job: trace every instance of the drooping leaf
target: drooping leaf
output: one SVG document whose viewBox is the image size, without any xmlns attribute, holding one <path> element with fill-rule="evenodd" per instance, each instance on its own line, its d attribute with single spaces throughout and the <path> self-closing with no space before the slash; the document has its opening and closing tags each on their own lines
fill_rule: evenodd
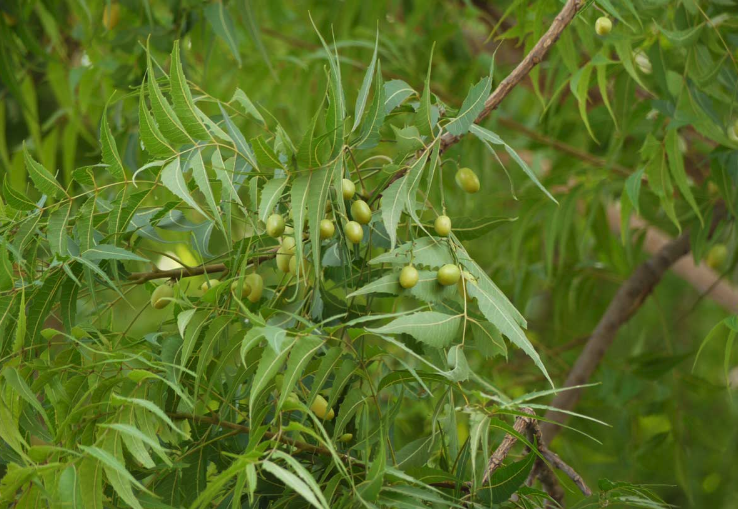
<svg viewBox="0 0 738 509">
<path fill-rule="evenodd" d="M 484 108 L 484 104 L 490 92 L 491 86 L 491 77 L 485 77 L 471 88 L 460 109 L 458 115 L 445 126 L 446 130 L 453 135 L 458 136 L 466 133 L 469 129 L 474 121 Z"/>
<path fill-rule="evenodd" d="M 171 56 L 170 82 L 171 88 L 171 96 L 173 101 L 174 111 L 184 128 L 193 139 L 205 140 L 210 138 L 208 130 L 202 122 L 197 112 L 197 108 L 194 102 L 182 68 L 182 64 L 180 56 L 179 41 L 175 39 Z"/>
<path fill-rule="evenodd" d="M 181 199 L 195 210 L 204 215 L 206 215 L 194 200 L 189 191 L 183 174 L 179 156 L 164 167 L 161 173 L 161 181 L 164 186 L 175 195 Z"/>
<path fill-rule="evenodd" d="M 29 175 L 35 186 L 40 192 L 49 196 L 58 197 L 65 195 L 66 193 L 64 189 L 58 182 L 50 172 L 39 163 L 33 159 L 24 143 L 23 148 L 25 163 Z"/>
<path fill-rule="evenodd" d="M 103 112 L 100 131 L 100 140 L 103 163 L 107 165 L 107 169 L 115 179 L 120 180 L 124 179 L 124 173 L 123 164 L 118 151 L 116 143 L 109 126 L 107 118 L 107 106 Z"/>
<path fill-rule="evenodd" d="M 379 34 L 377 30 L 373 55 L 369 65 L 366 71 L 360 88 L 357 97 L 355 106 L 354 121 L 351 131 L 355 131 L 361 122 L 361 120 L 368 97 L 374 75 L 375 68 L 377 60 Z M 383 88 L 378 85 L 377 91 Z"/>
<path fill-rule="evenodd" d="M 404 333 L 413 336 L 416 340 L 435 348 L 448 347 L 459 334 L 459 330 L 463 321 L 463 315 L 450 315 L 434 311 L 422 311 L 414 314 L 399 317 L 386 325 L 376 328 L 366 329 L 379 334 L 399 334 Z"/>
<path fill-rule="evenodd" d="M 204 12 L 206 20 L 207 19 L 216 35 L 227 44 L 232 54 L 238 63 L 239 69 L 242 64 L 238 43 L 237 36 L 232 19 L 229 12 L 221 1 L 217 1 L 211 3 L 205 7 Z"/>
</svg>

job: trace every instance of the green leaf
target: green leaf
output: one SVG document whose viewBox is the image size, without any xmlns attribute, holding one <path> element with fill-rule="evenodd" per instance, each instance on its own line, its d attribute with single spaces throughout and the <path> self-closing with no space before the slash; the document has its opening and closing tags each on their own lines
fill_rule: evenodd
<svg viewBox="0 0 738 509">
<path fill-rule="evenodd" d="M 29 153 L 24 142 L 23 144 L 23 150 L 26 168 L 36 188 L 43 194 L 54 197 L 58 197 L 66 195 L 65 191 L 52 174 L 36 161 L 33 158 Z"/>
<path fill-rule="evenodd" d="M 360 88 L 357 97 L 355 107 L 354 123 L 352 127 L 351 132 L 355 131 L 361 122 L 362 117 L 366 104 L 374 75 L 375 68 L 377 60 L 379 34 L 377 30 L 373 55 L 369 65 L 366 71 Z M 382 86 L 378 84 L 377 91 L 381 90 Z"/>
<path fill-rule="evenodd" d="M 304 251 L 303 235 L 305 216 L 308 201 L 311 191 L 313 177 L 316 172 L 311 170 L 307 175 L 303 174 L 295 179 L 292 185 L 291 194 L 291 202 L 295 244 L 295 256 L 297 260 L 304 260 L 303 249 Z M 301 274 L 302 270 L 302 263 L 298 263 L 296 266 L 298 273 L 297 275 L 298 281 L 304 278 L 304 274 Z"/>
<path fill-rule="evenodd" d="M 331 186 L 332 176 L 338 172 L 342 172 L 343 159 L 339 157 L 332 168 L 322 168 L 314 171 L 312 177 L 310 184 L 310 192 L 307 198 L 308 221 L 310 232 L 310 241 L 312 248 L 313 261 L 316 274 L 320 274 L 320 264 L 321 260 L 320 251 L 321 247 L 320 230 L 320 222 L 325 216 L 325 209 Z"/>
<path fill-rule="evenodd" d="M 445 125 L 445 129 L 454 136 L 458 136 L 466 133 L 478 116 L 484 109 L 484 104 L 490 92 L 492 80 L 490 76 L 484 78 L 471 88 L 460 109 L 458 116 Z"/>
<path fill-rule="evenodd" d="M 380 334 L 409 334 L 418 341 L 436 348 L 448 347 L 458 335 L 463 319 L 463 315 L 450 315 L 434 311 L 424 311 L 408 315 L 402 316 L 379 328 L 367 328 L 368 331 Z"/>
<path fill-rule="evenodd" d="M 153 156 L 158 157 L 169 157 L 175 154 L 175 150 L 160 131 L 158 126 L 151 115 L 146 104 L 145 99 L 146 84 L 145 78 L 141 85 L 139 95 L 139 135 L 146 151 Z M 89 181 L 88 186 L 94 183 Z"/>
<path fill-rule="evenodd" d="M 119 155 L 116 143 L 109 126 L 107 118 L 107 105 L 103 112 L 100 131 L 100 140 L 102 155 L 102 159 L 111 175 L 118 180 L 124 179 L 124 173 L 123 164 Z"/>
<path fill-rule="evenodd" d="M 384 112 L 388 114 L 397 107 L 409 97 L 414 94 L 416 94 L 415 90 L 404 81 L 395 79 L 388 82 L 384 85 L 384 93 L 385 97 L 384 104 Z"/>
<path fill-rule="evenodd" d="M 102 463 L 92 458 L 87 457 L 82 459 L 79 469 L 79 480 L 83 505 L 85 509 L 103 509 L 103 485 L 102 481 L 103 475 L 103 468 Z"/>
<path fill-rule="evenodd" d="M 225 231 L 225 227 L 222 221 L 221 214 L 217 204 L 210 184 L 210 180 L 202 158 L 202 154 L 200 150 L 194 150 L 191 154 L 189 161 L 189 165 L 192 169 L 193 177 L 198 188 L 205 198 L 215 220 L 223 233 Z"/>
<path fill-rule="evenodd" d="M 683 30 L 668 30 L 659 25 L 657 21 L 654 18 L 653 23 L 661 32 L 674 46 L 681 47 L 685 47 L 692 46 L 698 39 L 706 23 L 701 23 Z"/>
<path fill-rule="evenodd" d="M 692 193 L 687 178 L 682 154 L 679 148 L 678 133 L 673 129 L 668 129 L 666 135 L 664 142 L 669 163 L 669 168 L 677 186 L 687 201 L 695 212 L 701 223 L 704 227 L 704 222 L 698 206 Z"/>
<path fill-rule="evenodd" d="M 154 118 L 162 135 L 168 140 L 175 143 L 190 143 L 193 141 L 182 125 L 179 119 L 176 115 L 172 107 L 162 93 L 159 85 L 157 81 L 150 52 L 147 45 L 147 67 L 149 99 L 151 103 Z"/>
<path fill-rule="evenodd" d="M 530 452 L 521 460 L 499 468 L 492 475 L 489 481 L 489 485 L 486 489 L 490 490 L 491 500 L 494 504 L 499 504 L 508 500 L 525 482 L 532 468 L 535 461 L 536 455 Z"/>
<path fill-rule="evenodd" d="M 320 166 L 320 162 L 318 156 L 318 139 L 316 129 L 321 111 L 320 107 L 318 111 L 313 117 L 309 126 L 300 143 L 297 153 L 297 160 L 299 165 L 304 168 L 308 169 Z"/>
<path fill-rule="evenodd" d="M 356 388 L 355 390 L 349 390 L 347 395 L 339 408 L 334 431 L 334 437 L 336 438 L 340 437 L 346 427 L 350 422 L 352 417 L 363 408 L 366 399 L 360 389 Z"/>
<path fill-rule="evenodd" d="M 15 392 L 19 396 L 28 403 L 43 417 L 44 421 L 49 428 L 49 432 L 53 435 L 54 433 L 54 429 L 45 410 L 31 389 L 15 368 L 11 366 L 7 366 L 2 370 L 2 374 L 8 384 Z"/>
<path fill-rule="evenodd" d="M 452 231 L 456 238 L 462 241 L 473 240 L 482 236 L 502 225 L 506 223 L 517 221 L 518 217 L 479 217 L 475 218 L 469 217 L 463 217 L 459 218 L 454 218 Z"/>
<path fill-rule="evenodd" d="M 406 175 L 391 184 L 390 186 L 386 188 L 382 195 L 381 204 L 381 212 L 384 225 L 387 232 L 390 238 L 391 249 L 394 249 L 397 239 L 397 229 L 401 216 L 405 209 L 407 202 L 407 192 L 408 176 Z"/>
<path fill-rule="evenodd" d="M 285 486 L 293 490 L 314 507 L 321 509 L 327 509 L 327 506 L 323 506 L 316 496 L 306 483 L 294 474 L 287 470 L 270 461 L 266 460 L 261 465 L 263 469 L 273 475 L 285 484 Z"/>
<path fill-rule="evenodd" d="M 251 116 L 256 120 L 263 125 L 265 125 L 266 121 L 256 107 L 245 93 L 238 87 L 232 97 L 230 102 L 236 101 L 241 105 L 246 113 Z"/>
<path fill-rule="evenodd" d="M 319 338 L 313 335 L 301 337 L 297 340 L 291 350 L 280 389 L 280 397 L 277 404 L 276 411 L 279 411 L 302 375 L 306 366 L 317 352 L 322 346 L 324 342 Z"/>
<path fill-rule="evenodd" d="M 516 151 L 501 139 L 498 135 L 493 132 L 475 124 L 471 126 L 470 131 L 478 138 L 484 142 L 488 142 L 492 144 L 503 145 L 506 151 L 518 164 L 527 176 L 533 181 L 535 185 L 545 193 L 550 199 L 556 203 L 558 202 L 547 190 L 541 183 L 533 171 L 522 158 L 518 155 Z"/>
<path fill-rule="evenodd" d="M 161 173 L 161 181 L 164 186 L 175 195 L 181 199 L 191 207 L 203 215 L 206 215 L 191 196 L 184 178 L 179 156 L 165 166 Z"/>
<path fill-rule="evenodd" d="M 287 184 L 288 180 L 287 178 L 275 178 L 268 181 L 264 186 L 262 190 L 259 208 L 259 219 L 264 222 L 267 220 L 268 216 L 272 214 L 276 205 L 281 199 L 284 189 Z"/>
<path fill-rule="evenodd" d="M 207 129 L 200 119 L 182 68 L 179 46 L 179 40 L 175 40 L 171 56 L 170 82 L 171 88 L 170 93 L 173 101 L 174 111 L 184 128 L 192 138 L 196 139 L 205 140 L 209 139 L 210 135 Z"/>
<path fill-rule="evenodd" d="M 275 451 L 273 457 L 276 459 L 281 459 L 289 465 L 302 481 L 304 481 L 312 491 L 325 509 L 329 509 L 329 505 L 316 480 L 304 466 L 291 456 L 281 451 Z"/>
<path fill-rule="evenodd" d="M 228 114 L 225 110 L 222 104 L 219 103 L 219 107 L 228 132 L 233 141 L 234 142 L 239 156 L 246 160 L 249 165 L 258 170 L 258 164 L 252 149 L 238 128 L 233 123 Z"/>
<path fill-rule="evenodd" d="M 51 214 L 48 221 L 47 236 L 51 252 L 58 256 L 63 257 L 67 255 L 67 224 L 70 218 L 71 212 L 71 202 L 67 201 Z"/>
<path fill-rule="evenodd" d="M 410 263 L 411 257 L 415 265 L 423 266 L 431 268 L 438 268 L 446 264 L 455 262 L 447 243 L 436 237 L 423 237 L 414 241 L 403 244 L 396 249 L 382 254 L 372 259 L 369 263 L 373 265 L 385 263 L 406 265 Z"/>
<path fill-rule="evenodd" d="M 589 84 L 593 66 L 587 64 L 576 72 L 572 77 L 570 81 L 570 89 L 577 100 L 580 115 L 591 138 L 597 143 L 599 143 L 592 130 L 589 121 L 587 111 L 587 104 Z"/>
<path fill-rule="evenodd" d="M 424 88 L 419 107 L 416 113 L 414 123 L 421 135 L 431 137 L 433 134 L 433 128 L 435 124 L 433 120 L 431 106 L 431 98 L 430 83 L 433 54 L 435 46 L 435 42 L 431 49 L 431 51 L 428 66 L 427 75 L 424 84 Z"/>
<path fill-rule="evenodd" d="M 226 9 L 222 2 L 219 0 L 209 4 L 204 10 L 205 16 L 216 35 L 224 41 L 228 46 L 232 54 L 237 61 L 239 69 L 242 65 L 242 62 L 239 51 L 237 37 L 233 22 L 229 13 Z"/>
<path fill-rule="evenodd" d="M 253 146 L 253 150 L 260 167 L 267 168 L 279 168 L 284 169 L 284 166 L 277 155 L 261 136 L 252 139 L 251 142 Z"/>
<path fill-rule="evenodd" d="M 75 465 L 70 465 L 59 475 L 58 488 L 58 493 L 64 509 L 84 509 L 83 498 L 81 491 L 80 480 Z"/>
<path fill-rule="evenodd" d="M 299 339 L 294 339 L 278 352 L 270 347 L 266 347 L 263 351 L 260 361 L 251 386 L 249 401 L 249 409 L 251 416 L 255 412 L 254 403 L 261 392 L 281 368 L 284 364 L 291 349 Z"/>
<path fill-rule="evenodd" d="M 36 209 L 36 204 L 33 202 L 27 199 L 26 194 L 19 192 L 9 185 L 7 173 L 3 181 L 3 196 L 10 206 L 17 210 L 24 211 L 30 211 Z"/>
<path fill-rule="evenodd" d="M 381 63 L 377 61 L 376 80 L 376 85 L 373 99 L 369 109 L 362 123 L 359 137 L 355 144 L 360 149 L 372 148 L 378 145 L 380 140 L 380 129 L 384 123 L 386 113 L 384 105 L 385 101 L 385 92 L 381 72 Z"/>
<path fill-rule="evenodd" d="M 222 183 L 221 200 L 228 200 L 236 202 L 240 206 L 244 206 L 239 197 L 235 182 L 234 183 L 235 158 L 230 158 L 228 162 L 224 162 L 219 148 L 215 149 L 211 157 L 211 165 L 218 179 Z"/>
<path fill-rule="evenodd" d="M 102 260 L 131 260 L 136 261 L 149 262 L 149 260 L 133 253 L 120 247 L 113 245 L 99 244 L 84 251 L 80 254 L 84 258 L 91 261 Z"/>
</svg>

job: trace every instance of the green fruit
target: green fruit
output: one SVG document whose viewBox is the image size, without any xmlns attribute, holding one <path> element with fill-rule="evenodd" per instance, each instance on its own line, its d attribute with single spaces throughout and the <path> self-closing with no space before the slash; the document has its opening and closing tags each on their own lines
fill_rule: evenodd
<svg viewBox="0 0 738 509">
<path fill-rule="evenodd" d="M 351 214 L 353 219 L 357 222 L 361 224 L 368 224 L 371 220 L 372 214 L 371 210 L 369 206 L 365 201 L 361 200 L 357 200 L 352 204 L 351 209 Z"/>
<path fill-rule="evenodd" d="M 282 241 L 282 246 L 287 254 L 294 254 L 295 250 L 296 242 L 294 238 L 295 237 L 284 237 Z"/>
<path fill-rule="evenodd" d="M 170 300 L 174 294 L 173 288 L 168 284 L 163 284 L 165 285 L 158 286 L 153 292 L 151 296 L 151 306 L 156 309 L 162 309 L 170 304 Z"/>
<path fill-rule="evenodd" d="M 216 286 L 221 282 L 217 279 L 211 279 L 202 283 L 201 287 L 200 288 L 202 292 L 206 292 L 211 288 L 212 288 Z"/>
<path fill-rule="evenodd" d="M 360 224 L 355 221 L 349 221 L 344 227 L 344 232 L 349 241 L 354 244 L 359 244 L 363 238 L 364 233 L 362 228 Z"/>
<path fill-rule="evenodd" d="M 442 215 L 437 217 L 434 223 L 434 227 L 437 234 L 442 237 L 446 237 L 450 234 L 452 225 L 451 221 L 449 217 L 445 215 Z"/>
<path fill-rule="evenodd" d="M 282 235 L 285 229 L 285 222 L 283 218 L 280 214 L 272 214 L 267 218 L 266 225 L 266 230 L 267 234 L 271 237 L 276 238 Z"/>
<path fill-rule="evenodd" d="M 417 284 L 419 277 L 418 271 L 415 267 L 411 265 L 406 265 L 402 270 L 400 274 L 399 279 L 400 284 L 403 288 L 408 289 L 413 287 Z"/>
<path fill-rule="evenodd" d="M 349 433 L 344 433 L 346 434 L 341 435 L 338 440 L 340 442 L 350 442 L 353 438 L 353 434 Z"/>
<path fill-rule="evenodd" d="M 335 227 L 332 221 L 328 219 L 324 219 L 320 221 L 320 239 L 325 240 L 330 238 L 334 236 L 335 231 Z"/>
<path fill-rule="evenodd" d="M 715 270 L 720 269 L 725 263 L 728 257 L 728 251 L 727 247 L 723 244 L 715 244 L 710 250 L 707 255 L 706 260 L 707 265 L 711 268 Z"/>
<path fill-rule="evenodd" d="M 350 200 L 354 196 L 356 191 L 355 184 L 351 180 L 343 178 L 342 183 L 342 195 L 344 200 Z"/>
<path fill-rule="evenodd" d="M 231 285 L 231 292 L 236 295 L 239 295 L 239 288 L 240 290 L 240 298 L 245 298 L 249 297 L 252 288 L 248 283 L 248 281 L 244 278 L 243 282 L 239 279 L 234 280 Z"/>
<path fill-rule="evenodd" d="M 251 273 L 245 277 L 244 282 L 244 286 L 247 285 L 250 287 L 250 291 L 247 297 L 249 301 L 253 303 L 258 301 L 261 297 L 263 292 L 264 284 L 262 276 L 256 273 Z"/>
<path fill-rule="evenodd" d="M 335 414 L 333 409 L 328 409 L 328 404 L 324 397 L 318 394 L 309 409 L 314 413 L 315 413 L 318 418 L 326 420 L 331 420 L 334 418 Z"/>
<path fill-rule="evenodd" d="M 455 180 L 458 186 L 467 193 L 475 193 L 479 191 L 480 187 L 480 182 L 474 171 L 469 168 L 460 168 L 455 175 Z"/>
<path fill-rule="evenodd" d="M 449 286 L 455 284 L 459 281 L 461 273 L 457 265 L 450 264 L 446 264 L 439 269 L 437 273 L 437 279 L 439 283 L 445 286 Z"/>
<path fill-rule="evenodd" d="M 611 32 L 612 28 L 612 21 L 608 17 L 599 17 L 596 21 L 595 25 L 595 29 L 596 33 L 600 36 L 606 36 Z"/>
</svg>

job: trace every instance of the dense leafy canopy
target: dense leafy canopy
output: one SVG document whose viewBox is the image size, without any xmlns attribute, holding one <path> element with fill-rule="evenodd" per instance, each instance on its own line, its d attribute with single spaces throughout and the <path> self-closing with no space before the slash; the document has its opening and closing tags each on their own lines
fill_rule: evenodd
<svg viewBox="0 0 738 509">
<path fill-rule="evenodd" d="M 533 431 L 516 428 L 531 408 L 542 417 L 611 297 L 645 255 L 646 244 L 632 217 L 674 234 L 689 231 L 693 257 L 729 274 L 735 264 L 733 224 L 738 173 L 736 112 L 738 21 L 730 2 L 635 0 L 584 3 L 544 60 L 507 97 L 500 111 L 477 123 L 491 92 L 549 28 L 563 2 L 334 2 L 300 6 L 276 0 L 258 9 L 251 2 L 27 0 L 0 7 L 0 164 L 3 178 L 0 225 L 0 507 L 473 507 L 508 506 L 541 507 L 557 497 L 539 471 L 556 465 L 567 503 L 659 507 L 671 503 L 728 508 L 738 466 L 723 454 L 735 447 L 736 427 L 709 417 L 716 412 L 735 423 L 734 388 L 729 388 L 735 321 L 673 277 L 627 328 L 562 436 L 552 444 L 596 492 L 582 496 Z M 503 437 L 519 441 L 518 449 L 491 471 L 487 463 Z M 602 15 L 613 22 L 610 33 L 594 26 Z"/>
</svg>

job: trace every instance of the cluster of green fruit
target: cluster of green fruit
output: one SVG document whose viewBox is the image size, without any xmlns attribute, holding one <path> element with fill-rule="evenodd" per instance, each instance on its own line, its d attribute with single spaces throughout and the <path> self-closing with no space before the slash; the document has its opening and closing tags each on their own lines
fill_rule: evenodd
<svg viewBox="0 0 738 509">
<path fill-rule="evenodd" d="M 232 281 L 230 289 L 234 295 L 240 295 L 240 298 L 247 299 L 253 303 L 261 299 L 264 287 L 264 282 L 262 276 L 256 273 L 250 273 L 242 278 L 238 278 Z M 150 301 L 152 307 L 156 309 L 162 309 L 168 306 L 173 299 L 174 295 L 174 289 L 172 283 L 166 283 L 157 287 L 152 293 Z M 210 289 L 218 286 L 222 283 L 217 279 L 209 279 L 202 283 L 200 290 L 204 293 Z"/>
</svg>

